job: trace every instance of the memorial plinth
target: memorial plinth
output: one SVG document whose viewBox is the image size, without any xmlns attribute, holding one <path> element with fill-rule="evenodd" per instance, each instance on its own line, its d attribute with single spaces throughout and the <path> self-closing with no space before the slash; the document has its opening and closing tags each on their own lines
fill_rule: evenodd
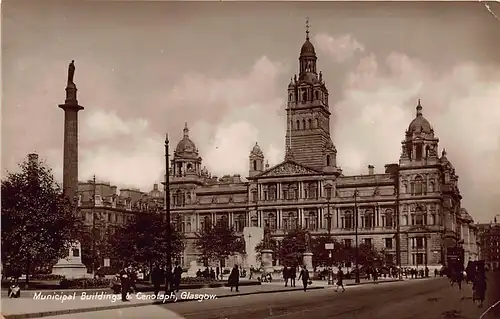
<svg viewBox="0 0 500 319">
<path fill-rule="evenodd" d="M 53 266 L 52 270 L 52 274 L 57 275 L 63 276 L 68 279 L 84 278 L 89 277 L 86 266 L 82 263 L 81 256 L 81 246 L 79 242 L 76 242 L 71 245 L 69 249 L 68 256 L 59 260 L 57 264 Z"/>
</svg>

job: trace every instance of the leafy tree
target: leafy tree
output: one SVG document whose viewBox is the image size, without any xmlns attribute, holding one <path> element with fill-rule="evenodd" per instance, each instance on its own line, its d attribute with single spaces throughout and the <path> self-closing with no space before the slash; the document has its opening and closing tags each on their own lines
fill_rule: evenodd
<svg viewBox="0 0 500 319">
<path fill-rule="evenodd" d="M 152 262 L 158 261 L 162 263 L 166 263 L 167 244 L 166 236 L 167 232 L 163 216 L 159 214 L 151 212 L 140 212 L 128 223 L 115 229 L 108 242 L 109 252 L 110 257 L 121 261 L 121 267 L 132 262 L 150 266 Z M 171 239 L 172 259 L 179 259 L 185 249 L 185 235 L 171 226 L 172 232 Z"/>
<path fill-rule="evenodd" d="M 325 235 L 323 236 L 317 236 L 312 239 L 313 264 L 316 266 L 321 266 L 338 265 L 346 260 L 345 248 L 342 243 L 338 242 L 330 235 Z M 331 259 L 329 256 L 329 251 L 325 249 L 325 244 L 330 243 L 334 244 L 334 249 L 331 251 L 332 255 Z"/>
<path fill-rule="evenodd" d="M 205 228 L 200 232 L 196 234 L 197 238 L 194 244 L 195 246 L 201 253 L 200 261 L 206 264 L 211 261 L 221 261 L 234 254 L 235 253 L 244 253 L 244 243 L 241 237 L 236 234 L 235 230 L 226 223 L 221 222 L 216 224 L 215 226 Z"/>
<path fill-rule="evenodd" d="M 307 231 L 305 229 L 297 228 L 288 232 L 287 232 L 281 243 L 280 247 L 278 251 L 278 257 L 280 261 L 283 265 L 290 266 L 297 266 L 302 265 L 303 253 L 305 252 L 306 248 L 305 240 Z"/>
<path fill-rule="evenodd" d="M 81 220 L 77 216 L 76 208 L 67 197 L 63 195 L 61 188 L 55 181 L 50 169 L 36 158 L 32 157 L 19 165 L 20 171 L 15 173 L 8 173 L 7 177 L 1 182 L 1 202 L 2 208 L 1 212 L 2 248 L 2 262 L 7 272 L 13 275 L 20 275 L 25 272 L 28 278 L 34 269 L 50 267 L 60 258 L 64 258 L 71 241 L 77 238 L 82 225 Z"/>
<path fill-rule="evenodd" d="M 81 252 L 82 259 L 82 263 L 86 266 L 89 271 L 92 269 L 92 260 L 94 260 L 94 269 L 97 270 L 103 263 L 104 258 L 109 258 L 111 254 L 113 248 L 110 244 L 110 239 L 112 236 L 115 226 L 96 225 L 94 233 L 95 242 L 94 243 L 94 255 L 92 251 L 92 238 L 92 226 L 85 225 L 81 233 L 79 240 L 81 244 L 82 254 Z"/>
<path fill-rule="evenodd" d="M 358 265 L 361 267 L 374 266 L 375 262 L 380 261 L 382 257 L 380 253 L 372 245 L 368 245 L 364 243 L 361 243 L 358 248 Z M 356 259 L 356 247 L 346 247 L 346 251 L 347 259 L 355 264 Z"/>
</svg>

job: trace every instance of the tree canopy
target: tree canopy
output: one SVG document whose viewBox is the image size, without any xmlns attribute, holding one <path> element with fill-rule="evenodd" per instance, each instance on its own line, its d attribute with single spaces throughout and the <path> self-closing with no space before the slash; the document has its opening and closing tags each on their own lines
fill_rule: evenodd
<svg viewBox="0 0 500 319">
<path fill-rule="evenodd" d="M 211 227 L 206 227 L 200 232 L 196 234 L 197 238 L 194 244 L 197 249 L 201 252 L 201 262 L 220 261 L 236 253 L 243 253 L 245 247 L 243 239 L 236 234 L 235 230 L 226 223 L 221 222 Z"/>
<path fill-rule="evenodd" d="M 167 230 L 164 219 L 162 215 L 154 212 L 139 212 L 131 221 L 124 225 L 114 229 L 108 243 L 110 257 L 121 261 L 123 266 L 129 263 L 133 262 L 141 264 L 149 264 L 156 261 L 166 263 L 167 244 L 166 235 Z M 179 259 L 185 249 L 185 235 L 172 226 L 172 240 L 171 244 L 172 252 L 172 259 Z"/>
<path fill-rule="evenodd" d="M 306 235 L 307 231 L 305 229 L 297 228 L 287 232 L 280 245 L 278 251 L 278 257 L 281 264 L 288 266 L 298 266 L 303 264 L 303 254 L 306 250 Z"/>
<path fill-rule="evenodd" d="M 70 200 L 63 195 L 61 188 L 56 182 L 49 167 L 33 156 L 19 165 L 20 171 L 13 173 L 9 172 L 7 176 L 1 183 L 2 253 L 2 262 L 8 272 L 18 275 L 26 272 L 31 273 L 32 269 L 52 266 L 60 258 L 64 258 L 71 242 L 77 238 L 83 224 L 77 214 L 76 207 L 72 205 Z"/>
</svg>

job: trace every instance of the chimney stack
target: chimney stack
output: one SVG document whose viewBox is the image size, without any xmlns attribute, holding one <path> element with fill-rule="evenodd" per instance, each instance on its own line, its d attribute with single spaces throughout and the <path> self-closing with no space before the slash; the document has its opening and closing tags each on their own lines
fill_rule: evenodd
<svg viewBox="0 0 500 319">
<path fill-rule="evenodd" d="M 374 175 L 374 166 L 372 165 L 368 165 L 368 174 L 370 175 Z"/>
</svg>

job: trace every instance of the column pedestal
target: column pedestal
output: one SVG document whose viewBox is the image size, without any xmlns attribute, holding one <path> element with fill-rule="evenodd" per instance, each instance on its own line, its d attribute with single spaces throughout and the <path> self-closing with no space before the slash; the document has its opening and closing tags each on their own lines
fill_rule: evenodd
<svg viewBox="0 0 500 319">
<path fill-rule="evenodd" d="M 273 251 L 268 249 L 266 249 L 261 251 L 261 255 L 262 267 L 266 273 L 272 273 L 274 270 L 273 265 L 272 267 L 273 255 Z"/>
<path fill-rule="evenodd" d="M 305 252 L 304 254 L 303 252 L 303 265 L 305 265 L 308 270 L 311 271 L 313 270 L 313 265 L 312 261 L 313 253 L 309 252 Z"/>
</svg>

